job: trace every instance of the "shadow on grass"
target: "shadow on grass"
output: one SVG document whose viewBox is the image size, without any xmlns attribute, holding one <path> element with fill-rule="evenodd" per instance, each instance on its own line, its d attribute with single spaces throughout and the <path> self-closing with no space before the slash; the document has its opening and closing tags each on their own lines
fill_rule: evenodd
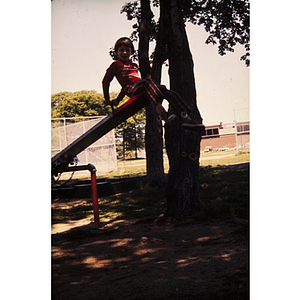
<svg viewBox="0 0 300 300">
<path fill-rule="evenodd" d="M 201 197 L 202 201 L 208 208 L 208 217 L 219 219 L 237 218 L 247 220 L 249 220 L 249 163 L 228 167 L 200 168 L 199 175 L 200 175 Z"/>
<path fill-rule="evenodd" d="M 99 198 L 98 203 L 100 220 L 109 218 L 110 219 L 147 219 L 151 220 L 154 219 L 162 213 L 165 209 L 165 193 L 164 189 L 158 188 L 148 187 L 147 184 L 143 184 L 140 188 L 132 191 L 107 197 Z M 75 206 L 68 206 L 61 208 L 52 207 L 52 222 L 55 223 L 65 220 L 67 221 L 72 220 L 80 220 L 78 219 L 93 217 L 93 208 L 92 199 L 82 199 L 82 204 Z"/>
<path fill-rule="evenodd" d="M 199 168 L 199 179 L 201 190 L 201 199 L 208 209 L 205 215 L 201 213 L 197 214 L 197 221 L 207 221 L 212 219 L 219 220 L 224 220 L 234 218 L 245 220 L 249 220 L 249 164 L 243 164 L 242 167 L 230 168 L 219 167 L 211 168 Z M 160 187 L 150 187 L 144 180 L 139 189 L 107 197 L 99 198 L 99 214 L 100 218 L 108 219 L 145 219 L 150 221 L 155 219 L 160 215 L 164 213 L 166 209 L 165 189 Z M 65 220 L 77 220 L 88 217 L 93 218 L 93 211 L 92 198 L 82 199 L 82 203 L 76 206 L 68 206 L 61 208 L 52 208 L 52 222 L 56 223 Z"/>
</svg>

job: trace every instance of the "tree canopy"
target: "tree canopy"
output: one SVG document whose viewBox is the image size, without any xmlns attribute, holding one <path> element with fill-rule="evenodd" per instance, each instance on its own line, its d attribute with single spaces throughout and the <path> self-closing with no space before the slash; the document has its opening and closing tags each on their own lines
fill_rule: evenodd
<svg viewBox="0 0 300 300">
<path fill-rule="evenodd" d="M 208 44 L 218 45 L 218 53 L 221 55 L 225 55 L 227 51 L 232 52 L 234 51 L 234 45 L 239 44 L 245 46 L 245 53 L 241 58 L 241 60 L 245 61 L 246 66 L 250 66 L 250 5 L 249 0 L 181 0 L 181 6 L 184 22 L 189 22 L 195 25 L 204 26 L 205 31 L 209 34 L 206 40 L 207 45 Z M 133 26 L 133 31 L 130 37 L 134 40 L 137 40 L 141 21 L 141 9 L 139 3 L 141 1 L 132 1 L 122 7 L 121 12 L 126 14 L 128 20 L 136 20 L 136 22 Z M 151 41 L 156 40 L 159 26 L 159 20 L 157 23 L 152 17 L 151 22 L 151 29 L 149 37 Z M 160 7 L 160 0 L 152 0 L 153 7 Z"/>
<path fill-rule="evenodd" d="M 104 98 L 103 94 L 98 93 L 95 91 L 82 90 L 77 92 L 62 92 L 51 95 L 51 117 L 56 118 L 81 117 L 90 116 L 108 115 L 112 110 L 104 104 Z M 121 148 L 119 144 L 117 146 L 127 157 L 133 150 L 136 154 L 138 149 L 143 149 L 145 145 L 144 138 L 146 117 L 145 116 L 145 109 L 143 109 L 118 126 L 115 130 L 117 140 L 121 140 Z M 111 98 L 115 98 L 117 94 L 113 92 L 109 94 Z M 120 103 L 122 104 L 129 99 L 127 97 Z"/>
<path fill-rule="evenodd" d="M 92 91 L 83 90 L 76 92 L 62 92 L 55 94 L 51 95 L 51 117 L 56 118 L 75 117 L 90 116 L 107 115 L 109 112 L 109 108 L 104 105 L 104 98 L 102 94 Z"/>
</svg>

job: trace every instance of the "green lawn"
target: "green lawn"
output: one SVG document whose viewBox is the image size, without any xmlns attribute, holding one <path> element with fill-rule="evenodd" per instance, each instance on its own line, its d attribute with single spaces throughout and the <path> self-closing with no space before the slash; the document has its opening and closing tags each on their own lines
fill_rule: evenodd
<svg viewBox="0 0 300 300">
<path fill-rule="evenodd" d="M 231 150 L 229 151 L 220 151 L 204 153 L 201 153 L 200 158 L 200 166 L 204 166 L 209 165 L 211 166 L 226 165 L 239 163 L 248 162 L 250 161 L 250 152 L 248 151 L 240 151 L 240 155 L 237 155 L 236 150 Z"/>
<path fill-rule="evenodd" d="M 246 162 L 250 162 L 250 152 L 241 152 L 238 156 L 235 150 L 231 150 L 229 151 L 220 151 L 204 153 L 201 153 L 199 162 L 201 167 L 210 166 L 218 166 L 227 165 Z M 130 160 L 118 160 L 118 169 L 117 171 L 101 174 L 97 173 L 97 177 L 102 178 L 115 178 L 135 176 L 143 174 L 146 174 L 146 159 L 132 159 Z M 164 155 L 164 168 L 166 175 L 169 170 L 169 164 L 167 156 L 168 155 Z M 62 184 L 67 181 L 62 179 L 53 185 L 58 185 Z M 89 179 L 90 177 L 78 177 L 74 180 L 83 179 Z M 74 182 L 72 179 L 70 183 Z"/>
<path fill-rule="evenodd" d="M 205 153 L 200 153 L 200 166 L 213 166 L 233 164 L 246 162 L 250 162 L 250 154 L 248 151 L 243 153 L 243 152 L 238 155 L 236 154 L 236 150 L 232 150 L 228 151 L 220 151 Z M 128 176 L 132 176 L 142 174 L 146 174 L 146 159 L 139 159 L 135 160 L 124 160 L 126 161 L 118 160 L 118 171 L 112 172 L 107 174 L 103 174 L 103 176 L 111 178 L 111 177 Z M 164 159 L 164 167 L 166 174 L 169 169 L 169 165 L 167 156 L 165 154 Z"/>
</svg>

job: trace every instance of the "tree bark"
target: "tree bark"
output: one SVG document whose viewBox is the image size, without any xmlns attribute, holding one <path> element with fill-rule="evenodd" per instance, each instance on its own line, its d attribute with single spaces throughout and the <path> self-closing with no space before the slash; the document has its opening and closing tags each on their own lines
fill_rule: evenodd
<svg viewBox="0 0 300 300">
<path fill-rule="evenodd" d="M 182 129 L 181 124 L 179 120 L 175 120 L 165 126 L 165 135 L 166 147 L 170 165 L 166 195 L 167 199 L 167 209 L 166 216 L 172 217 L 179 219 L 191 216 L 204 207 L 200 199 L 199 176 L 198 178 L 201 135 L 199 133 Z M 202 119 L 196 105 L 196 95 L 192 56 L 190 51 L 179 0 L 161 0 L 161 28 L 165 33 L 169 62 L 170 89 L 176 91 L 187 103 L 193 110 L 189 114 L 192 119 L 202 123 Z"/>
<path fill-rule="evenodd" d="M 152 185 L 164 185 L 166 181 L 163 165 L 163 155 L 162 150 L 163 146 L 162 131 L 162 123 L 157 118 L 157 113 L 151 104 L 146 107 L 146 129 L 145 140 L 147 172 L 147 180 Z M 150 0 L 141 0 L 141 22 L 139 30 L 139 62 L 141 74 L 143 79 L 150 76 L 149 47 L 149 41 L 151 21 L 153 14 L 150 7 Z"/>
</svg>

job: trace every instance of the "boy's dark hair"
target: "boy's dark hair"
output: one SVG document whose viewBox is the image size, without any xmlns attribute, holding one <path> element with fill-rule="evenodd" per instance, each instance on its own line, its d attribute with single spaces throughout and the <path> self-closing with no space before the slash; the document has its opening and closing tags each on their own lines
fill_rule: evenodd
<svg viewBox="0 0 300 300">
<path fill-rule="evenodd" d="M 134 52 L 134 47 L 132 42 L 129 38 L 125 37 L 121 37 L 123 38 L 120 38 L 116 41 L 114 49 L 117 54 L 117 52 L 119 47 L 121 47 L 123 45 L 127 47 L 130 47 L 132 51 L 132 55 Z"/>
</svg>

